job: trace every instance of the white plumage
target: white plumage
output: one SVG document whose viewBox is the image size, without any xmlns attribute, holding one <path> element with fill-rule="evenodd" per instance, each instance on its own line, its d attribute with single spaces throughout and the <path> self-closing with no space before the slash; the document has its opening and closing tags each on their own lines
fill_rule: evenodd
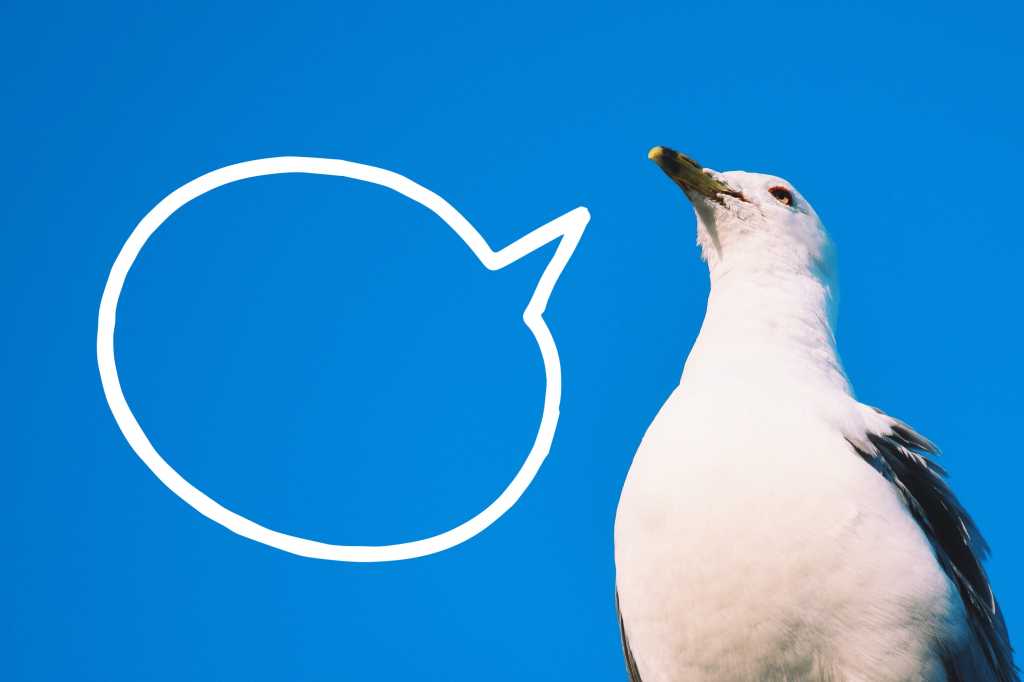
<svg viewBox="0 0 1024 682">
<path fill-rule="evenodd" d="M 928 457 L 935 449 L 909 427 L 855 400 L 837 355 L 833 335 L 836 278 L 830 243 L 814 210 L 784 179 L 741 172 L 715 173 L 670 150 L 655 147 L 650 156 L 681 186 L 696 207 L 699 243 L 712 275 L 707 314 L 679 384 L 646 433 L 625 482 L 616 518 L 615 545 L 619 607 L 630 677 L 645 682 L 717 682 L 730 680 L 941 681 L 1016 681 L 1002 620 L 979 563 L 985 545 Z"/>
</svg>

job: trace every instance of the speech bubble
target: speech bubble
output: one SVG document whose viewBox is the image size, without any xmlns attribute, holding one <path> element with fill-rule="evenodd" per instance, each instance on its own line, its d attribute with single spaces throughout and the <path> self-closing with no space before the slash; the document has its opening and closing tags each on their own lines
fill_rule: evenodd
<svg viewBox="0 0 1024 682">
<path fill-rule="evenodd" d="M 164 485 L 197 511 L 236 534 L 283 551 L 310 558 L 351 562 L 376 562 L 404 560 L 426 556 L 454 547 L 481 533 L 513 507 L 532 482 L 550 451 L 558 421 L 561 396 L 561 367 L 557 348 L 543 315 L 552 290 L 576 248 L 591 217 L 586 207 L 578 207 L 534 230 L 500 250 L 494 252 L 477 230 L 442 197 L 397 173 L 376 167 L 337 159 L 290 156 L 247 161 L 211 171 L 176 189 L 147 213 L 127 238 L 112 266 L 100 301 L 97 331 L 97 363 L 105 397 L 118 427 L 133 450 Z M 321 542 L 272 530 L 224 507 L 184 479 L 155 449 L 129 407 L 122 389 L 116 365 L 114 340 L 117 306 L 127 275 L 146 242 L 171 215 L 195 198 L 228 184 L 250 178 L 289 173 L 299 173 L 344 177 L 386 187 L 430 209 L 459 236 L 488 270 L 497 271 L 555 240 L 559 240 L 554 254 L 545 268 L 521 317 L 535 338 L 543 359 L 546 382 L 543 411 L 535 440 L 526 459 L 510 483 L 494 501 L 470 519 L 446 531 L 414 541 L 384 545 L 344 545 Z"/>
</svg>

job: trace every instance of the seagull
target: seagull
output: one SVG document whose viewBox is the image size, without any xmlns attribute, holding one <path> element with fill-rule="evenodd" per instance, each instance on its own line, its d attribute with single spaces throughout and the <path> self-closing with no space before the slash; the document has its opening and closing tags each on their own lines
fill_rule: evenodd
<svg viewBox="0 0 1024 682">
<path fill-rule="evenodd" d="M 707 312 L 678 384 L 646 432 L 624 482 L 615 520 L 616 602 L 628 677 L 631 682 L 819 681 L 846 682 L 1019 682 L 1004 621 L 981 563 L 989 551 L 982 536 L 945 481 L 936 446 L 905 423 L 856 400 L 837 353 L 834 330 L 838 294 L 834 250 L 823 225 L 807 200 L 783 178 L 746 172 L 716 172 L 669 148 L 658 146 L 648 155 L 692 202 L 697 218 L 697 241 L 711 274 Z"/>
</svg>

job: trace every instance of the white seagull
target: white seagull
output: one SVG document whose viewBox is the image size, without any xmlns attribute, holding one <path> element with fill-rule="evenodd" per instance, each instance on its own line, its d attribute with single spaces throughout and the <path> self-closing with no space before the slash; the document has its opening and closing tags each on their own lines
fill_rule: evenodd
<svg viewBox="0 0 1024 682">
<path fill-rule="evenodd" d="M 649 155 L 688 197 L 696 209 L 698 242 L 711 274 L 707 313 L 678 385 L 646 432 L 622 489 L 615 525 L 617 602 L 628 675 L 632 682 L 817 681 L 854 682 L 1016 682 L 1018 678 L 1004 622 L 981 563 L 988 550 L 979 532 L 944 481 L 935 446 L 904 423 L 856 400 L 835 349 L 836 270 L 830 241 L 812 206 L 785 179 L 746 172 L 715 172 L 670 149 L 656 146 Z"/>
</svg>

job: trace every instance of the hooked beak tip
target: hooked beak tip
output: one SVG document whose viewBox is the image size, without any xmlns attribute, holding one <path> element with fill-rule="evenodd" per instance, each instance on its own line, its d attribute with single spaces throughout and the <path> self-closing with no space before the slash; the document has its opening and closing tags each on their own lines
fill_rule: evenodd
<svg viewBox="0 0 1024 682">
<path fill-rule="evenodd" d="M 665 147 L 658 145 L 650 149 L 647 155 L 648 159 L 657 163 L 667 152 L 667 150 Z"/>
</svg>

